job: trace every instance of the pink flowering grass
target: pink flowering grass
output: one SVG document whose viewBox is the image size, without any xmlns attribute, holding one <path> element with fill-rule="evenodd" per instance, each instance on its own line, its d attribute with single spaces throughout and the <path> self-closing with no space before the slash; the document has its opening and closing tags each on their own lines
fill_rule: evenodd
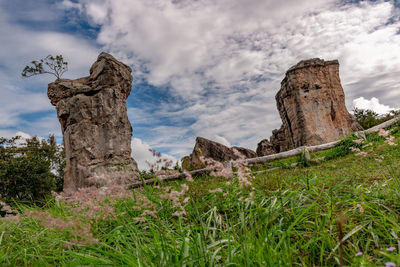
<svg viewBox="0 0 400 267">
<path fill-rule="evenodd" d="M 364 139 L 355 139 L 357 140 L 352 140 L 354 143 L 359 144 L 363 143 Z"/>
<path fill-rule="evenodd" d="M 173 166 L 173 161 L 166 158 L 163 158 L 163 155 L 159 152 L 154 149 L 149 149 L 149 153 L 150 151 L 155 159 L 155 161 L 156 162 L 152 163 L 146 160 L 146 162 L 150 169 L 156 171 L 164 169 L 168 169 Z"/>
<path fill-rule="evenodd" d="M 278 166 L 284 167 L 265 173 L 253 173 L 254 167 L 232 162 L 232 166 L 219 164 L 210 167 L 211 173 L 218 174 L 230 171 L 232 175 L 191 177 L 187 174 L 185 179 L 160 183 L 133 190 L 113 185 L 89 188 L 58 194 L 41 208 L 26 208 L 22 205 L 10 209 L 20 211 L 19 220 L 13 223 L 0 219 L 0 266 L 216 266 L 289 266 L 298 262 L 305 266 L 337 266 L 339 257 L 339 235 L 337 220 L 339 216 L 345 217 L 342 228 L 345 239 L 342 245 L 344 266 L 383 266 L 392 264 L 399 265 L 398 240 L 400 173 L 398 169 L 400 154 L 397 146 L 391 146 L 384 142 L 393 136 L 392 142 L 396 143 L 400 133 L 393 131 L 386 137 L 375 134 L 364 142 L 373 144 L 363 149 L 363 143 L 347 142 L 362 150 L 306 167 L 284 168 L 298 159 L 292 158 L 269 163 L 262 167 L 268 168 Z M 353 154 L 367 151 L 368 157 L 358 157 Z M 327 153 L 323 151 L 311 156 L 322 157 Z M 375 161 L 380 158 L 383 163 Z"/>
<path fill-rule="evenodd" d="M 173 207 L 177 209 L 178 210 L 173 213 L 174 216 L 181 216 L 186 215 L 185 205 L 188 201 L 187 197 L 184 195 L 188 192 L 189 188 L 190 187 L 186 184 L 182 184 L 181 186 L 181 190 L 180 191 L 174 190 L 170 188 L 160 188 L 162 189 L 166 189 L 166 191 L 164 194 L 160 195 L 160 199 L 167 199 L 171 201 L 173 205 Z"/>
<path fill-rule="evenodd" d="M 390 132 L 384 129 L 380 129 L 378 133 L 378 135 L 384 137 L 388 137 L 390 134 Z"/>
<path fill-rule="evenodd" d="M 236 168 L 236 175 L 239 181 L 241 187 L 252 187 L 252 181 L 254 177 L 250 168 L 246 165 L 244 155 L 235 149 L 233 149 L 234 153 L 237 158 L 236 160 L 232 160 L 229 164 L 225 165 L 222 163 L 217 161 L 210 158 L 204 158 L 202 155 L 200 158 L 201 162 L 206 165 L 206 168 L 210 170 L 210 176 L 219 177 L 223 177 L 227 179 L 232 179 L 233 175 L 232 167 Z"/>
<path fill-rule="evenodd" d="M 356 153 L 355 156 L 361 157 L 365 157 L 369 154 L 367 152 L 363 151 L 362 152 Z"/>
<path fill-rule="evenodd" d="M 389 137 L 385 140 L 385 144 L 386 143 L 391 146 L 395 146 L 398 144 L 394 142 L 394 136 L 391 136 Z"/>
<path fill-rule="evenodd" d="M 211 158 L 206 158 L 203 156 L 201 156 L 200 159 L 201 162 L 206 165 L 206 170 L 207 168 L 210 172 L 210 176 L 219 177 L 223 177 L 227 179 L 231 178 L 233 175 L 232 168 L 229 166 L 224 166 L 224 164 Z"/>
<path fill-rule="evenodd" d="M 182 172 L 186 175 L 185 176 L 186 181 L 192 183 L 190 182 L 194 182 L 194 180 L 190 172 L 186 170 L 185 170 Z"/>
</svg>

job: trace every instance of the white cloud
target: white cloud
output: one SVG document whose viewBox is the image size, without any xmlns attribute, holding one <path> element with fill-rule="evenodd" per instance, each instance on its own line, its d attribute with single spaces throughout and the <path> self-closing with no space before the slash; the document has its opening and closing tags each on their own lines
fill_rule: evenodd
<svg viewBox="0 0 400 267">
<path fill-rule="evenodd" d="M 153 85 L 172 84 L 176 94 L 188 98 L 196 98 L 208 83 L 214 81 L 220 86 L 230 85 L 238 81 L 262 74 L 268 64 L 265 60 L 267 51 L 263 48 L 253 46 L 265 46 L 265 36 L 268 42 L 269 36 L 265 35 L 261 41 L 248 43 L 246 39 L 256 39 L 272 30 L 290 15 L 298 15 L 304 12 L 320 10 L 324 6 L 329 6 L 330 1 L 300 1 L 285 1 L 285 4 L 277 4 L 273 1 L 215 1 L 210 0 L 194 2 L 182 1 L 176 2 L 159 1 L 155 0 L 117 1 L 91 1 L 85 0 L 81 2 L 85 8 L 87 15 L 103 25 L 97 40 L 114 53 L 124 55 L 137 67 L 144 66 L 137 73 L 144 70 L 148 71 L 146 77 Z M 103 13 L 109 14 L 109 19 L 92 12 L 93 4 L 98 10 L 102 4 Z M 286 5 L 292 5 L 289 10 Z"/>
<path fill-rule="evenodd" d="M 71 2 L 70 0 L 63 0 L 62 2 L 58 4 L 58 7 L 61 8 L 69 9 L 74 8 L 78 9 L 80 12 L 82 9 L 82 5 L 78 3 Z"/>
<path fill-rule="evenodd" d="M 46 136 L 50 133 L 61 135 L 59 126 L 55 112 L 55 108 L 51 105 L 46 93 L 48 83 L 55 79 L 51 76 L 42 75 L 24 79 L 21 76 L 21 71 L 30 61 L 39 59 L 51 54 L 53 55 L 62 54 L 69 64 L 69 70 L 64 77 L 81 77 L 90 73 L 88 71 L 91 63 L 94 62 L 97 56 L 97 48 L 87 41 L 74 36 L 70 34 L 46 31 L 33 31 L 12 22 L 10 14 L 6 14 L 0 5 L 0 32 L 2 48 L 0 51 L 0 78 L 1 84 L 0 91 L 1 95 L 0 100 L 0 128 L 12 127 L 26 130 L 32 135 L 37 135 Z M 37 116 L 32 116 L 32 114 L 41 112 L 41 118 Z M 23 117 L 26 115 L 30 116 L 30 120 Z"/>
<path fill-rule="evenodd" d="M 48 111 L 52 109 L 52 107 L 46 95 L 42 93 L 37 93 L 31 92 L 21 88 L 15 87 L 7 83 L 7 80 L 3 80 L 3 83 L 1 88 L 0 109 L 0 123 L 1 127 L 17 126 L 21 124 L 22 120 L 19 116 L 23 114 L 27 114 L 35 112 Z M 0 73 L 0 77 L 2 76 Z"/>
<path fill-rule="evenodd" d="M 0 130 L 0 137 L 7 138 L 18 137 L 20 138 L 16 140 L 15 143 L 17 146 L 21 146 L 26 144 L 26 139 L 30 139 L 33 137 L 27 133 L 20 131 L 14 132 L 16 131 L 7 130 L 9 131 Z M 41 137 L 40 139 L 42 139 Z"/>
<path fill-rule="evenodd" d="M 19 131 L 15 133 L 15 136 L 19 136 L 20 138 L 16 141 L 16 145 L 18 146 L 22 146 L 26 144 L 26 140 L 32 138 L 32 136 L 24 132 L 20 131 Z"/>
<path fill-rule="evenodd" d="M 195 136 L 224 137 L 234 145 L 240 145 L 254 149 L 258 141 L 271 135 L 271 131 L 280 125 L 280 120 L 276 107 L 274 96 L 287 69 L 302 59 L 317 57 L 328 59 L 339 58 L 341 65 L 341 77 L 348 103 L 361 96 L 368 97 L 375 95 L 392 106 L 396 98 L 400 97 L 398 81 L 400 54 L 392 51 L 400 51 L 400 35 L 396 34 L 400 26 L 398 19 L 394 19 L 392 25 L 386 22 L 396 14 L 392 2 L 364 2 L 357 4 L 339 5 L 337 1 L 294 1 L 265 1 L 225 0 L 215 1 L 107 0 L 101 1 L 81 0 L 82 10 L 101 26 L 97 41 L 114 54 L 134 66 L 134 77 L 145 77 L 152 85 L 171 85 L 169 93 L 177 99 L 176 103 L 166 102 L 160 105 L 164 116 L 171 118 L 193 119 L 191 126 L 165 126 L 157 119 L 160 112 L 148 110 L 137 113 L 150 117 L 157 127 L 148 126 L 151 133 L 146 141 L 152 143 L 155 147 L 170 148 L 174 155 L 188 154 L 192 149 Z M 178 112 L 175 104 L 182 104 Z M 142 121 L 137 114 L 136 121 Z M 369 83 L 364 82 L 367 78 L 371 79 Z"/>
<path fill-rule="evenodd" d="M 90 66 L 95 60 L 98 54 L 98 49 L 94 43 L 76 36 L 71 33 L 62 33 L 55 31 L 38 30 L 34 31 L 21 25 L 14 23 L 11 19 L 11 14 L 7 14 L 0 6 L 0 22 L 2 26 L 0 32 L 2 47 L 0 51 L 1 72 L 5 74 L 14 85 L 28 84 L 28 80 L 22 80 L 20 74 L 25 65 L 29 64 L 33 60 L 37 60 L 50 54 L 55 55 L 62 54 L 69 64 L 69 71 L 65 74 L 65 78 L 88 75 Z M 42 85 L 54 80 L 51 76 L 42 75 L 35 78 L 30 78 L 29 82 L 40 81 L 34 85 Z"/>
<path fill-rule="evenodd" d="M 61 127 L 61 126 L 57 117 L 55 110 L 53 112 L 49 112 L 49 115 L 46 115 L 42 116 L 38 119 L 33 122 L 24 122 L 24 127 L 26 132 L 27 131 L 35 135 L 40 136 L 47 138 L 50 135 L 54 135 L 57 137 L 62 138 Z"/>
<path fill-rule="evenodd" d="M 32 138 L 32 136 L 26 133 L 21 131 L 17 131 L 15 134 L 15 136 L 19 136 L 23 139 L 28 139 Z"/>
<path fill-rule="evenodd" d="M 215 135 L 214 138 L 210 139 L 212 140 L 219 143 L 224 145 L 228 147 L 231 147 L 231 145 L 229 141 L 225 138 L 221 136 L 217 135 Z"/>
<path fill-rule="evenodd" d="M 172 161 L 174 166 L 176 163 L 177 159 L 174 157 L 170 155 L 166 154 L 162 154 L 161 157 L 153 156 L 152 148 L 149 144 L 145 143 L 140 139 L 136 138 L 133 138 L 131 145 L 132 149 L 132 156 L 135 160 L 137 163 L 140 170 L 148 170 L 152 167 L 147 163 L 154 164 L 160 168 L 160 167 L 165 166 L 165 160 L 168 161 Z M 161 164 L 156 162 L 161 159 Z"/>
<path fill-rule="evenodd" d="M 9 138 L 17 136 L 21 136 L 23 138 L 31 138 L 31 136 L 30 135 L 26 133 L 21 131 L 9 130 L 4 130 L 0 129 L 0 137 L 7 138 Z"/>
<path fill-rule="evenodd" d="M 365 97 L 359 97 L 361 98 L 354 99 L 353 102 L 353 106 L 356 108 L 360 109 L 371 110 L 381 115 L 389 113 L 391 110 L 395 110 L 397 108 L 391 108 L 391 107 L 387 105 L 381 104 L 377 98 L 373 97 L 369 100 L 364 98 Z"/>
<path fill-rule="evenodd" d="M 16 131 L 18 132 L 12 131 L 6 131 L 0 130 L 0 137 L 9 138 L 15 137 L 19 137 L 20 138 L 16 140 L 15 143 L 16 146 L 24 146 L 26 145 L 26 141 L 27 139 L 31 139 L 32 137 L 31 135 L 25 132 L 21 131 Z M 34 136 L 40 141 L 46 140 L 45 139 L 45 138 L 38 136 Z"/>
<path fill-rule="evenodd" d="M 388 106 L 395 106 L 400 96 L 398 78 L 400 74 L 400 52 L 399 14 L 391 1 L 363 2 L 356 4 L 340 5 L 338 0 L 288 0 L 284 1 L 264 0 L 209 0 L 195 1 L 185 0 L 175 1 L 153 0 L 84 0 L 76 1 L 64 0 L 58 5 L 65 9 L 73 9 L 89 17 L 89 23 L 98 25 L 100 29 L 97 41 L 103 48 L 133 67 L 136 81 L 143 78 L 155 86 L 170 87 L 168 94 L 172 98 L 147 108 L 128 107 L 128 111 L 135 133 L 136 125 L 140 125 L 146 133 L 141 146 L 147 144 L 178 157 L 191 152 L 196 135 L 254 149 L 258 141 L 271 135 L 271 131 L 281 124 L 274 97 L 286 70 L 300 60 L 315 57 L 330 59 L 339 58 L 341 77 L 349 108 L 354 99 L 377 97 Z M 22 114 L 53 109 L 46 98 L 44 85 L 49 81 L 50 77 L 39 77 L 22 81 L 19 77 L 20 70 L 28 61 L 51 54 L 63 54 L 67 59 L 71 68 L 66 77 L 80 77 L 85 75 L 98 52 L 93 43 L 66 33 L 32 31 L 9 22 L 9 15 L 0 10 L 0 33 L 2 44 L 0 55 L 0 78 L 2 82 L 0 105 L 0 126 L 12 127 L 23 124 L 35 127 L 20 118 Z M 56 129 L 54 122 L 40 120 L 43 127 Z M 191 121 L 190 125 L 180 121 Z"/>
</svg>

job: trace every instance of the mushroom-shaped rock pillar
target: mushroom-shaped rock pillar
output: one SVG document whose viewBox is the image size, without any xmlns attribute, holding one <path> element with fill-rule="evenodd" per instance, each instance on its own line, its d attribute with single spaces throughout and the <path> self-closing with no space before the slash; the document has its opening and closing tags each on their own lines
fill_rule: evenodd
<svg viewBox="0 0 400 267">
<path fill-rule="evenodd" d="M 90 76 L 73 80 L 65 79 L 59 79 L 48 85 L 48 96 L 51 101 L 52 105 L 56 106 L 58 118 L 61 125 L 66 156 L 66 164 L 64 176 L 64 191 L 74 191 L 81 187 L 102 186 L 113 184 L 128 185 L 139 180 L 137 165 L 135 161 L 131 156 L 131 144 L 132 128 L 127 115 L 126 100 L 132 88 L 132 76 L 130 67 L 118 61 L 112 56 L 106 53 L 101 53 L 90 69 Z"/>
</svg>

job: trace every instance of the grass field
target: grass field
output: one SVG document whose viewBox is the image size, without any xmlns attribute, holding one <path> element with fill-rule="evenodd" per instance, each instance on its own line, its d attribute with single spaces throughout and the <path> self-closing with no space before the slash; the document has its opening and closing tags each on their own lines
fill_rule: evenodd
<svg viewBox="0 0 400 267">
<path fill-rule="evenodd" d="M 194 182 L 184 180 L 146 187 L 118 197 L 101 195 L 99 203 L 92 202 L 85 206 L 52 199 L 42 208 L 29 208 L 19 204 L 18 210 L 25 210 L 15 222 L 0 220 L 0 266 L 71 266 L 90 265 L 131 266 L 337 266 L 341 261 L 348 266 L 400 266 L 400 146 L 388 144 L 385 137 L 373 133 L 359 147 L 372 143 L 358 152 L 349 152 L 347 148 L 339 147 L 312 155 L 313 159 L 324 157 L 329 160 L 303 167 L 289 168 L 291 163 L 296 162 L 299 158 L 292 158 L 251 168 L 256 174 L 251 186 L 242 188 L 236 178 L 229 179 L 206 176 L 196 178 Z M 399 124 L 392 129 L 393 142 L 397 144 L 400 140 Z M 259 171 L 276 166 L 283 167 L 279 170 L 263 173 Z"/>
</svg>

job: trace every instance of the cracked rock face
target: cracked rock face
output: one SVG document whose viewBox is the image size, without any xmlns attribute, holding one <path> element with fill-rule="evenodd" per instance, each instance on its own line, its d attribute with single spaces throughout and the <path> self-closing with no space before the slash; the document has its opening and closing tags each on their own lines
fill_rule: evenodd
<svg viewBox="0 0 400 267">
<path fill-rule="evenodd" d="M 275 154 L 276 152 L 274 148 L 272 143 L 267 139 L 264 139 L 257 144 L 257 148 L 256 152 L 258 157 L 266 156 L 268 155 Z"/>
<path fill-rule="evenodd" d="M 345 105 L 345 98 L 339 75 L 339 64 L 338 60 L 326 61 L 316 58 L 308 60 L 301 61 L 286 72 L 286 76 L 281 83 L 281 88 L 276 96 L 277 105 L 283 124 L 279 130 L 274 130 L 270 140 L 276 152 L 280 152 L 306 145 L 318 145 L 334 141 L 338 139 L 362 128 L 348 112 Z"/>
<path fill-rule="evenodd" d="M 129 184 L 139 180 L 137 165 L 131 155 L 131 144 L 132 128 L 127 116 L 126 99 L 129 95 L 132 87 L 132 77 L 130 68 L 107 53 L 101 53 L 90 69 L 90 76 L 73 80 L 65 79 L 60 79 L 48 85 L 48 97 L 56 108 L 58 117 L 61 125 L 66 156 L 66 164 L 64 178 L 64 190 L 73 190 L 94 185 L 99 186 L 114 184 Z"/>
<path fill-rule="evenodd" d="M 212 141 L 202 137 L 197 137 L 196 140 L 195 146 L 191 155 L 183 158 L 183 163 L 182 165 L 184 169 L 190 169 L 188 170 L 196 169 L 200 169 L 206 166 L 201 162 L 200 157 L 210 158 L 223 163 L 224 162 L 232 160 L 237 160 L 239 157 L 235 154 L 234 149 L 236 150 L 246 158 L 253 158 L 257 156 L 255 152 L 249 149 L 235 146 L 230 148 L 217 142 Z"/>
</svg>

